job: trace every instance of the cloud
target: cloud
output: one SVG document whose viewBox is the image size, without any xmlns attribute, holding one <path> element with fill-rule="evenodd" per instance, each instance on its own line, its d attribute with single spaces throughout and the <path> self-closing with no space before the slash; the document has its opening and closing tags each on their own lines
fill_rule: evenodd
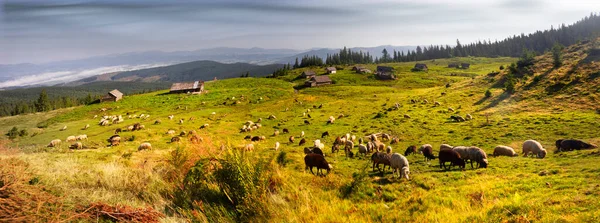
<svg viewBox="0 0 600 223">
<path fill-rule="evenodd" d="M 0 82 L 0 89 L 10 87 L 20 86 L 37 85 L 48 85 L 60 83 L 65 83 L 74 81 L 102 74 L 142 69 L 164 66 L 170 65 L 172 64 L 145 64 L 141 65 L 137 65 L 133 66 L 129 65 L 111 66 L 92 69 L 76 71 L 64 71 L 50 72 L 31 75 L 20 77 L 10 81 Z"/>
</svg>

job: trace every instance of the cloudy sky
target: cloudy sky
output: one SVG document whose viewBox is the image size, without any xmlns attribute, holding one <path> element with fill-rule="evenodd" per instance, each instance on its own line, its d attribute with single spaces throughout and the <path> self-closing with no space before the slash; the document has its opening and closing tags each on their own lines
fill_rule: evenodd
<svg viewBox="0 0 600 223">
<path fill-rule="evenodd" d="M 189 50 L 216 47 L 246 47 L 305 49 L 325 47 L 330 48 L 387 45 L 409 45 L 454 44 L 457 38 L 463 43 L 486 39 L 501 39 L 514 34 L 527 33 L 563 23 L 570 24 L 593 12 L 600 12 L 600 5 L 597 0 L 414 0 L 333 0 L 329 1 L 321 0 L 220 0 L 216 1 L 168 0 L 0 0 L 0 64 L 25 63 L 37 63 L 135 51 L 160 50 L 164 51 Z"/>
</svg>

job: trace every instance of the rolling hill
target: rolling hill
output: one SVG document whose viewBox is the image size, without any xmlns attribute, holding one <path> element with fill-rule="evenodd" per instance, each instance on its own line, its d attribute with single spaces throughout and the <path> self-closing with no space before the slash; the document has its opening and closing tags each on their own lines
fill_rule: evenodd
<svg viewBox="0 0 600 223">
<path fill-rule="evenodd" d="M 413 62 L 384 64 L 395 68 L 398 80 L 380 81 L 369 74 L 356 74 L 349 66 L 339 66 L 338 72 L 329 76 L 335 81 L 332 85 L 295 91 L 293 87 L 304 82 L 296 78 L 305 69 L 323 69 L 318 67 L 291 70 L 289 75 L 276 78 L 234 78 L 205 83 L 208 93 L 200 95 L 174 95 L 161 91 L 127 97 L 117 103 L 105 103 L 21 116 L 0 118 L 0 131 L 25 130 L 29 134 L 1 141 L 0 152 L 0 180 L 12 180 L 4 200 L 18 202 L 31 197 L 30 201 L 19 206 L 19 216 L 34 222 L 75 216 L 70 220 L 93 221 L 114 219 L 98 210 L 98 206 L 124 214 L 137 213 L 136 217 L 167 221 L 228 222 L 407 222 L 597 222 L 600 211 L 597 180 L 600 176 L 598 149 L 553 153 L 555 139 L 574 138 L 600 144 L 597 107 L 594 102 L 598 96 L 595 40 L 564 48 L 564 65 L 555 69 L 548 63 L 552 56 L 547 54 L 536 57 L 531 74 L 518 76 L 515 93 L 504 92 L 503 81 L 510 71 L 498 69 L 518 62 L 518 58 L 491 58 L 467 57 L 419 61 L 428 65 L 428 72 L 412 72 Z M 330 150 L 337 136 L 348 134 L 365 139 L 370 133 L 387 133 L 399 139 L 397 143 L 385 142 L 395 152 L 403 154 L 406 147 L 431 143 L 437 156 L 440 144 L 476 146 L 488 153 L 489 168 L 441 169 L 437 160 L 427 161 L 419 154 L 406 155 L 410 165 L 410 180 L 399 179 L 386 169 L 383 173 L 371 165 L 370 154 L 362 155 L 353 147 L 354 157 Z M 304 149 L 317 139 L 325 144 L 324 157 L 334 168 L 326 177 L 318 177 L 305 170 Z M 528 139 L 538 140 L 550 153 L 543 159 L 527 157 L 492 157 L 492 151 L 498 145 L 512 146 L 520 154 L 522 142 Z M 86 149 L 68 150 L 69 141 L 55 148 L 46 148 L 49 141 L 84 134 L 89 138 L 81 142 Z M 124 130 L 136 123 L 145 125 L 144 130 L 117 132 L 122 139 L 119 146 L 107 146 L 107 140 L 117 129 Z M 102 126 L 97 124 L 102 115 L 123 115 L 123 122 Z M 260 122 L 261 127 L 249 132 L 239 131 L 249 121 Z M 450 116 L 472 114 L 472 121 L 454 122 Z M 448 63 L 471 63 L 470 69 L 447 68 Z M 149 78 L 161 74 L 160 69 L 139 74 Z M 253 142 L 244 138 L 248 136 L 265 136 L 265 140 Z M 145 141 L 152 144 L 152 150 L 137 150 Z M 191 142 L 194 135 L 202 138 L 201 142 Z M 337 118 L 333 124 L 326 123 L 330 116 Z M 302 137 L 308 141 L 306 145 L 297 144 Z M 247 144 L 253 144 L 254 150 L 246 151 Z M 174 139 L 181 131 L 180 142 Z M 280 145 L 278 152 L 274 148 L 278 141 Z M 364 65 L 373 70 L 377 65 Z M 151 118 L 138 118 L 143 113 Z"/>
</svg>

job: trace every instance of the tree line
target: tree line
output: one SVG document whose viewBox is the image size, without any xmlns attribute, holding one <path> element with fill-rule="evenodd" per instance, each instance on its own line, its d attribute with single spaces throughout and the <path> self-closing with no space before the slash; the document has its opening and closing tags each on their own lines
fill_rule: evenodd
<svg viewBox="0 0 600 223">
<path fill-rule="evenodd" d="M 405 62 L 436 59 L 473 56 L 480 57 L 498 57 L 502 56 L 511 57 L 520 57 L 525 49 L 537 54 L 540 54 L 553 49 L 557 45 L 567 46 L 575 44 L 579 41 L 592 39 L 600 36 L 600 15 L 593 13 L 571 25 L 562 24 L 557 28 L 551 27 L 549 30 L 539 31 L 526 35 L 526 34 L 515 35 L 499 41 L 485 40 L 463 45 L 458 39 L 455 46 L 443 45 L 418 46 L 415 50 L 389 52 L 384 48 L 381 57 L 377 57 L 373 58 L 369 53 L 358 52 L 354 52 L 345 47 L 338 53 L 332 55 L 328 55 L 324 63 L 322 59 L 316 56 L 304 56 L 299 64 L 297 58 L 294 68 L 312 66 L 354 64 L 361 64 L 399 62 Z"/>
</svg>

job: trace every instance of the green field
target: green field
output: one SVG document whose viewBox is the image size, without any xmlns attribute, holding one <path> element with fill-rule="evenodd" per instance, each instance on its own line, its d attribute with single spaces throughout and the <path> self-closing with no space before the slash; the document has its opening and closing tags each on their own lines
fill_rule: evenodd
<svg viewBox="0 0 600 223">
<path fill-rule="evenodd" d="M 90 203 L 101 202 L 110 205 L 125 205 L 135 208 L 149 207 L 162 214 L 162 222 L 183 222 L 187 219 L 215 222 L 231 221 L 270 222 L 600 222 L 599 155 L 596 149 L 554 154 L 554 141 L 563 138 L 576 138 L 596 144 L 600 143 L 599 114 L 590 106 L 565 106 L 564 95 L 558 94 L 542 98 L 525 94 L 507 95 L 487 74 L 517 60 L 513 58 L 456 58 L 445 60 L 423 61 L 430 67 L 428 72 L 410 72 L 414 63 L 392 63 L 399 79 L 392 81 L 378 81 L 371 75 L 353 73 L 351 64 L 331 75 L 334 85 L 294 91 L 294 86 L 304 82 L 295 78 L 306 68 L 293 70 L 291 75 L 278 78 L 236 78 L 206 83 L 208 93 L 200 95 L 172 95 L 162 91 L 127 97 L 116 103 L 98 104 L 37 114 L 0 118 L 0 132 L 7 132 L 12 128 L 27 129 L 29 135 L 10 141 L 5 139 L 0 147 L 0 162 L 5 178 L 22 166 L 21 179 L 29 190 L 49 194 L 55 202 L 42 203 L 33 218 L 42 221 L 72 217 L 81 221 L 95 221 L 94 216 L 81 217 Z M 433 144 L 436 155 L 440 144 L 478 146 L 490 154 L 496 145 L 509 145 L 520 153 L 523 140 L 536 139 L 550 152 L 545 159 L 522 157 L 489 157 L 489 168 L 442 171 L 437 160 L 425 162 L 421 154 L 409 155 L 411 180 L 393 178 L 391 172 L 372 171 L 370 157 L 346 158 L 343 152 L 332 154 L 330 149 L 336 136 L 348 133 L 360 137 L 381 132 L 400 138 L 400 143 L 391 145 L 394 151 L 402 154 L 409 145 Z M 198 197 L 181 195 L 181 191 L 190 191 L 188 169 L 212 162 L 211 157 L 226 163 L 257 165 L 263 163 L 267 167 L 252 172 L 241 167 L 235 171 L 265 178 L 269 189 L 263 194 L 258 187 L 247 190 L 252 201 L 225 203 L 206 194 Z M 323 139 L 326 159 L 335 168 L 325 177 L 318 177 L 304 171 L 303 146 L 298 145 L 301 130 L 310 144 L 327 130 L 332 136 Z M 117 128 L 124 128 L 138 122 L 145 125 L 145 130 L 119 133 L 124 140 L 118 147 L 108 147 L 107 140 Z M 169 129 L 177 132 L 195 130 L 205 140 L 194 145 L 184 136 L 181 143 L 170 143 Z M 90 140 L 82 142 L 89 149 L 69 151 L 66 136 L 86 134 Z M 124 123 L 100 126 L 95 115 L 124 115 Z M 256 143 L 253 152 L 238 152 L 251 141 L 243 139 L 246 135 L 266 136 L 266 140 Z M 245 134 L 239 131 L 246 121 L 256 121 L 262 117 L 262 128 Z M 472 68 L 465 70 L 446 67 L 449 62 L 470 62 Z M 219 194 L 219 183 L 208 177 L 205 190 Z M 475 119 L 456 123 L 449 117 L 455 113 L 464 116 L 470 113 Z M 149 141 L 154 148 L 149 151 L 137 151 L 138 145 Z M 62 139 L 60 148 L 46 148 L 52 139 Z M 273 136 L 274 130 L 288 128 L 291 133 Z M 254 182 L 247 189 L 266 182 L 243 179 L 238 182 Z M 149 119 L 127 118 L 139 114 L 150 114 Z M 325 123 L 330 115 L 337 118 L 334 124 Z M 39 214 L 40 210 L 54 211 L 55 215 Z M 281 151 L 285 152 L 287 162 L 280 161 Z M 493 93 L 490 98 L 483 97 L 488 88 Z M 276 142 L 282 143 L 279 152 L 273 149 Z M 293 135 L 297 140 L 292 144 L 287 139 Z M 324 68 L 311 68 L 323 74 Z M 40 181 L 34 184 L 27 183 L 34 178 Z M 209 128 L 199 129 L 203 124 L 209 124 Z M 376 65 L 366 65 L 372 71 Z M 593 91 L 588 97 L 598 97 Z M 303 117 L 306 111 L 312 118 Z M 88 123 L 89 129 L 81 130 Z"/>
</svg>

